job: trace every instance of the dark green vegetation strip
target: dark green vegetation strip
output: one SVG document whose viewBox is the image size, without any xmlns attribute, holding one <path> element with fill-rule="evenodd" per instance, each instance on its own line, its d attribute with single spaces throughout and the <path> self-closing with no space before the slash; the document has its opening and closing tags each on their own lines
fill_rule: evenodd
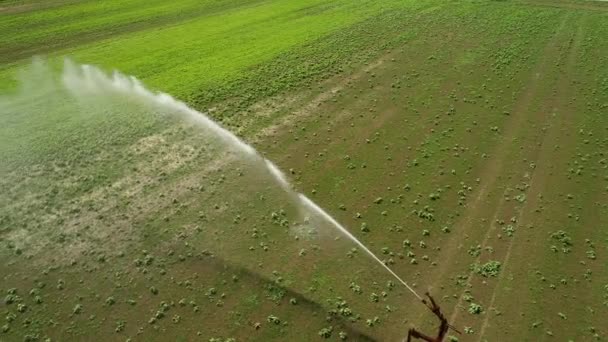
<svg viewBox="0 0 608 342">
<path fill-rule="evenodd" d="M 0 23 L 0 28 L 4 33 L 0 42 L 0 62 L 9 63 L 35 55 L 44 54 L 63 49 L 143 30 L 147 30 L 172 25 L 178 25 L 182 22 L 193 19 L 254 5 L 262 0 L 241 1 L 239 2 L 229 1 L 209 0 L 207 1 L 182 1 L 177 3 L 164 1 L 105 1 L 102 7 L 94 2 L 75 3 L 42 11 L 31 10 L 26 12 L 10 13 L 4 14 Z M 43 6 L 42 3 L 31 6 Z M 22 30 L 26 26 L 29 30 Z"/>
<path fill-rule="evenodd" d="M 412 34 L 414 27 L 410 28 L 417 7 L 399 9 L 392 5 L 387 9 L 376 5 L 376 9 L 357 6 L 357 12 L 366 13 L 372 17 L 349 26 L 349 19 L 343 23 L 347 28 L 319 38 L 301 26 L 317 24 L 321 31 L 336 24 L 326 24 L 326 20 L 354 16 L 344 13 L 352 7 L 339 1 L 331 6 L 313 0 L 310 5 L 285 3 L 265 4 L 263 8 L 249 7 L 249 2 L 242 4 L 241 12 L 227 9 L 215 17 L 197 19 L 193 22 L 184 24 L 187 29 L 169 27 L 164 35 L 146 31 L 108 41 L 109 47 L 95 45 L 74 51 L 77 59 L 88 63 L 101 60 L 126 72 L 131 72 L 147 81 L 147 74 L 153 82 L 202 111 L 217 104 L 222 110 L 213 114 L 220 119 L 232 117 L 257 101 L 319 81 L 378 55 L 382 49 Z M 73 108 L 63 108 L 58 104 L 47 106 L 56 110 L 52 113 L 42 110 L 19 111 L 18 103 L 13 114 L 0 117 L 2 148 L 6 167 L 20 161 L 30 163 L 38 158 L 54 160 L 62 156 L 78 162 L 82 153 L 93 153 L 106 147 L 111 140 L 117 145 L 128 143 L 158 128 L 156 118 L 133 114 L 121 116 L 72 115 Z M 172 45 L 177 38 L 188 42 L 195 41 L 196 46 L 212 45 L 203 51 L 194 47 Z M 60 123 L 52 137 L 44 132 L 45 123 Z M 273 37 L 272 32 L 283 29 L 285 25 L 293 28 L 293 32 L 285 31 L 283 37 Z M 36 80 L 43 83 L 53 82 L 58 76 L 46 75 L 47 79 Z M 206 36 L 198 37 L 193 30 L 205 28 Z M 15 73 L 12 68 L 3 73 L 6 78 Z M 86 8 L 98 11 L 102 10 L 89 3 Z M 120 13 L 113 5 L 109 13 Z M 44 12 L 32 12 L 45 19 Z M 121 121 L 121 130 L 113 129 Z M 53 11 L 67 12 L 61 7 Z M 146 13 L 134 12 L 145 18 Z M 41 31 L 54 37 L 62 36 Z M 73 135 L 75 127 L 81 132 Z M 151 56 L 146 49 L 154 49 Z M 58 23 L 52 20 L 48 25 L 54 25 Z M 72 15 L 79 22 L 80 16 Z"/>
</svg>

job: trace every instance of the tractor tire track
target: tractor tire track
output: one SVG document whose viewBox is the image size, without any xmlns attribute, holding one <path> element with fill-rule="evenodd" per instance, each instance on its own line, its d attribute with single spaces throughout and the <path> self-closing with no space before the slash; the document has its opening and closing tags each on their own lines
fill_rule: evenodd
<svg viewBox="0 0 608 342">
<path fill-rule="evenodd" d="M 530 87 L 522 93 L 520 100 L 516 103 L 511 120 L 507 122 L 502 139 L 497 143 L 493 155 L 495 157 L 487 161 L 487 166 L 481 171 L 480 178 L 482 183 L 479 191 L 472 202 L 468 206 L 462 220 L 457 224 L 458 230 L 464 232 L 449 242 L 440 260 L 453 260 L 459 248 L 461 236 L 463 236 L 471 230 L 473 220 L 481 215 L 484 210 L 482 200 L 487 197 L 490 190 L 494 189 L 497 181 L 504 168 L 504 164 L 508 156 L 509 150 L 504 147 L 511 143 L 517 136 L 527 117 L 528 111 L 537 95 L 542 84 L 542 76 L 547 74 L 548 69 L 552 63 L 546 59 L 551 59 L 555 54 L 560 35 L 564 29 L 567 19 L 565 17 L 561 22 L 554 35 L 550 38 L 541 55 L 543 57 L 532 70 L 532 74 L 528 83 Z M 435 285 L 447 271 L 451 265 L 443 262 L 436 273 L 438 275 L 428 283 Z"/>
<path fill-rule="evenodd" d="M 537 207 L 539 200 L 539 195 L 546 186 L 548 178 L 544 176 L 552 162 L 552 142 L 560 140 L 560 132 L 559 127 L 565 124 L 564 120 L 573 119 L 569 117 L 560 116 L 561 122 L 556 122 L 545 135 L 541 146 L 538 153 L 538 162 L 531 179 L 529 197 L 531 200 L 519 209 L 517 221 L 519 226 L 522 227 L 531 209 Z M 564 108 L 566 96 L 571 90 L 569 84 L 566 84 L 568 78 L 574 71 L 574 65 L 576 61 L 576 54 L 583 36 L 583 30 L 578 22 L 578 26 L 574 41 L 569 47 L 568 55 L 565 68 L 565 73 L 562 74 L 558 83 L 558 89 L 555 95 L 556 103 L 552 108 Z M 517 235 L 510 240 L 506 254 L 502 261 L 502 269 L 493 290 L 491 299 L 488 308 L 494 307 L 500 283 L 503 279 L 510 260 Z M 481 342 L 489 324 L 490 316 L 486 315 L 481 327 L 477 341 Z"/>
</svg>

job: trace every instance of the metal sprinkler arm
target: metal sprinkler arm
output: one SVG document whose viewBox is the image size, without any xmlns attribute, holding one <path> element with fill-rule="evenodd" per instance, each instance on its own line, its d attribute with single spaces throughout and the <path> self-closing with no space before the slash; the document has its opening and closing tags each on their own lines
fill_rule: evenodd
<svg viewBox="0 0 608 342">
<path fill-rule="evenodd" d="M 431 301 L 430 305 L 426 300 L 427 299 L 422 298 L 422 303 L 441 320 L 445 320 L 448 327 L 450 329 L 461 335 L 463 333 L 462 332 L 458 330 L 458 329 L 448 322 L 447 321 L 441 312 L 440 309 L 439 305 L 435 302 L 434 298 L 431 296 L 429 292 L 425 292 L 425 294 L 429 299 Z"/>
</svg>

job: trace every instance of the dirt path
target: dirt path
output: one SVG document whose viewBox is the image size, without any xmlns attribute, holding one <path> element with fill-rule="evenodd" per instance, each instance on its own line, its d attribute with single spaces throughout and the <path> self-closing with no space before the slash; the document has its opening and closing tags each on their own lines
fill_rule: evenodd
<svg viewBox="0 0 608 342">
<path fill-rule="evenodd" d="M 485 235 L 484 239 L 480 245 L 482 246 L 486 246 L 490 238 L 492 232 L 494 232 L 496 228 L 496 222 L 503 207 L 505 203 L 505 199 L 506 191 L 504 191 L 502 196 L 492 219 L 490 226 Z M 458 317 L 459 312 L 458 308 L 461 307 L 462 303 L 464 299 L 463 293 L 461 293 L 449 319 L 449 322 L 455 322 Z M 467 279 L 472 279 L 475 272 L 471 270 L 468 275 Z M 479 263 L 481 259 L 481 253 L 476 259 L 476 263 Z"/>
<path fill-rule="evenodd" d="M 520 97 L 515 106 L 513 113 L 504 130 L 501 142 L 497 143 L 491 158 L 486 162 L 486 166 L 482 171 L 480 175 L 481 182 L 479 191 L 472 201 L 468 204 L 465 213 L 457 226 L 457 230 L 463 233 L 454 236 L 453 241 L 448 241 L 439 260 L 453 260 L 462 242 L 462 238 L 472 230 L 472 221 L 481 216 L 484 210 L 483 201 L 495 187 L 500 175 L 503 171 L 509 150 L 504 146 L 511 144 L 517 136 L 528 115 L 528 111 L 538 93 L 543 81 L 542 75 L 546 75 L 556 50 L 559 34 L 564 31 L 567 18 L 564 18 L 554 34 L 545 47 L 542 53 L 543 58 L 538 63 L 533 70 L 526 89 Z M 434 287 L 452 265 L 448 263 L 442 263 L 436 272 L 437 276 L 429 282 Z"/>
<path fill-rule="evenodd" d="M 329 89 L 322 92 L 317 95 L 308 102 L 299 107 L 291 113 L 271 125 L 260 130 L 253 139 L 252 142 L 257 142 L 274 135 L 292 125 L 295 120 L 300 120 L 307 117 L 316 112 L 318 107 L 325 102 L 330 100 L 350 84 L 357 81 L 367 74 L 380 66 L 393 55 L 390 53 L 381 56 L 371 63 L 348 77 L 342 78 L 333 86 Z M 284 105 L 280 105 L 276 110 L 285 110 L 294 101 L 289 99 L 281 99 Z"/>
<path fill-rule="evenodd" d="M 544 60 L 540 63 L 541 68 L 535 69 L 531 81 L 532 85 L 517 104 L 518 119 L 511 122 L 508 138 L 504 141 L 513 141 L 519 132 L 518 129 L 530 112 L 531 102 L 532 98 L 537 98 L 539 91 L 539 85 L 544 83 L 547 72 L 548 61 Z M 496 223 L 503 212 L 507 191 L 505 190 L 502 195 L 498 204 L 494 212 L 492 220 L 481 244 L 482 248 L 487 245 L 492 235 L 496 229 Z M 554 56 L 559 35 L 563 32 L 566 21 L 564 18 L 557 32 L 552 38 L 542 54 L 545 56 Z M 455 322 L 460 312 L 460 308 L 464 299 L 464 291 L 460 295 L 450 317 L 450 322 Z M 491 164 L 490 169 L 486 172 L 493 172 L 488 174 L 491 178 L 492 182 L 491 187 L 496 179 L 498 174 L 503 171 L 498 169 L 498 162 Z M 509 150 L 503 147 L 499 161 L 501 165 L 506 158 Z M 515 211 L 516 222 L 521 222 L 521 216 L 523 211 L 523 207 Z M 514 239 L 511 239 L 509 245 L 506 258 L 510 255 Z M 471 270 L 468 275 L 467 279 L 471 280 L 475 272 Z M 475 260 L 476 263 L 480 263 L 482 256 L 481 253 Z M 542 146 L 546 146 L 547 138 L 545 134 Z M 493 289 L 495 294 L 497 286 Z M 482 191 L 488 189 L 485 186 Z M 486 320 L 490 317 L 486 314 Z M 535 183 L 533 178 L 531 184 Z M 539 151 L 544 148 L 540 147 Z M 504 145 L 497 145 L 501 147 Z M 538 153 L 542 156 L 544 154 Z M 535 174 L 539 171 L 535 171 Z"/>
<path fill-rule="evenodd" d="M 538 154 L 537 165 L 532 176 L 528 193 L 529 201 L 519 209 L 517 216 L 517 220 L 519 227 L 523 226 L 531 212 L 537 207 L 540 200 L 540 195 L 547 185 L 547 179 L 546 175 L 551 167 L 553 158 L 553 149 L 554 143 L 560 140 L 560 128 L 564 124 L 563 120 L 570 120 L 573 118 L 566 115 L 559 115 L 561 120 L 552 125 L 544 137 Z M 577 23 L 578 27 L 574 40 L 570 45 L 564 73 L 562 73 L 558 82 L 557 91 L 554 98 L 555 102 L 551 104 L 550 109 L 555 108 L 564 108 L 566 99 L 571 90 L 571 87 L 568 81 L 568 76 L 574 73 L 574 65 L 576 61 L 576 54 L 583 36 L 583 30 L 579 23 Z M 488 308 L 493 308 L 495 304 L 497 295 L 499 291 L 499 285 L 506 275 L 506 270 L 508 266 L 517 237 L 522 234 L 516 234 L 509 242 L 507 251 L 502 261 L 502 269 L 492 292 L 492 296 Z M 479 333 L 477 341 L 481 342 L 489 324 L 491 316 L 486 314 Z M 454 312 L 453 317 L 456 316 L 458 311 Z"/>
</svg>

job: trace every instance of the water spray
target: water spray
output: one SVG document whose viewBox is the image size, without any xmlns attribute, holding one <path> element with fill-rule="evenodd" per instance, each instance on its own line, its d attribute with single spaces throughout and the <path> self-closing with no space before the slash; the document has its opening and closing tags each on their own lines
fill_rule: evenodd
<svg viewBox="0 0 608 342">
<path fill-rule="evenodd" d="M 436 313 L 437 306 L 430 296 L 429 297 L 432 303 L 427 302 L 426 299 L 421 296 L 407 283 L 402 279 L 362 243 L 355 237 L 342 225 L 338 222 L 330 215 L 311 200 L 299 192 L 298 197 L 302 203 L 324 218 L 366 252 L 376 261 L 381 265 L 403 285 L 417 298 L 428 308 L 433 312 Z M 446 321 L 447 327 L 460 334 L 462 332 Z"/>
<path fill-rule="evenodd" d="M 303 194 L 295 192 L 282 171 L 273 163 L 262 156 L 251 146 L 201 112 L 195 110 L 166 93 L 159 92 L 155 93 L 145 88 L 140 81 L 133 77 L 127 77 L 115 71 L 111 77 L 99 69 L 90 65 L 83 65 L 79 67 L 66 59 L 63 77 L 64 84 L 72 93 L 79 94 L 86 92 L 96 93 L 102 91 L 111 91 L 128 94 L 178 112 L 196 124 L 205 127 L 214 133 L 228 145 L 247 156 L 260 160 L 270 174 L 288 194 L 298 199 L 301 204 L 312 210 L 329 222 L 337 229 L 360 247 L 370 256 L 381 265 L 413 294 L 420 300 L 424 300 L 418 293 L 385 264 L 343 226 L 324 210 Z"/>
<path fill-rule="evenodd" d="M 294 190 L 281 170 L 273 163 L 264 157 L 251 146 L 201 112 L 195 110 L 183 102 L 177 100 L 168 94 L 160 92 L 153 92 L 144 87 L 142 83 L 134 77 L 128 77 L 115 71 L 111 78 L 98 68 L 88 65 L 82 65 L 78 67 L 66 59 L 63 77 L 63 82 L 67 89 L 76 95 L 103 92 L 111 92 L 128 95 L 133 99 L 139 99 L 146 103 L 169 109 L 186 119 L 213 132 L 227 145 L 264 166 L 269 173 L 281 187 L 285 191 L 302 206 L 312 211 L 329 222 L 339 231 L 361 248 L 376 261 L 404 286 L 419 300 L 429 308 L 433 310 L 430 304 L 345 228 L 330 215 L 306 196 Z M 452 329 L 457 330 L 449 324 Z"/>
<path fill-rule="evenodd" d="M 410 286 L 403 280 L 374 254 L 364 245 L 355 237 L 343 226 L 339 223 L 331 216 L 317 205 L 311 200 L 303 194 L 298 194 L 299 198 L 303 204 L 307 206 L 321 216 L 331 223 L 340 231 L 365 251 L 370 256 L 376 261 L 380 264 L 402 284 L 413 294 L 420 300 L 423 301 L 425 300 Z"/>
</svg>

